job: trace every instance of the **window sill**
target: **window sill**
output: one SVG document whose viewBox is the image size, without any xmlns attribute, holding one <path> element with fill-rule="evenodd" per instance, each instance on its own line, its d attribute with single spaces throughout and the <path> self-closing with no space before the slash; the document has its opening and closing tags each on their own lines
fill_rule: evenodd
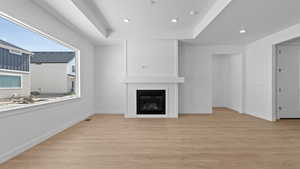
<svg viewBox="0 0 300 169">
<path fill-rule="evenodd" d="M 0 71 L 11 73 L 16 73 L 25 74 L 29 74 L 32 72 L 28 71 L 24 71 L 16 70 L 4 69 L 0 68 Z"/>
<path fill-rule="evenodd" d="M 21 87 L 18 87 L 14 88 L 0 88 L 0 90 L 20 90 L 24 88 Z M 0 109 L 1 109 L 1 108 L 0 107 Z"/>
<path fill-rule="evenodd" d="M 32 112 L 32 110 L 36 110 L 48 108 L 48 105 L 56 104 L 63 103 L 61 104 L 71 101 L 75 101 L 80 99 L 82 97 L 76 96 L 66 96 L 64 97 L 63 97 L 51 100 L 36 102 L 38 103 L 26 104 L 14 104 L 2 106 L 0 106 L 0 118 L 11 116 L 19 114 L 23 114 L 25 113 Z M 25 111 L 22 111 L 23 110 Z"/>
</svg>

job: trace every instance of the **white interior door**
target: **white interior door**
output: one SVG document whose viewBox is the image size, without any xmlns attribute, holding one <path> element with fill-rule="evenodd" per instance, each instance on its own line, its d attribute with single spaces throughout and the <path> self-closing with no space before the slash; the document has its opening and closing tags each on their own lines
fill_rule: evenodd
<svg viewBox="0 0 300 169">
<path fill-rule="evenodd" d="M 289 45 L 291 46 L 284 45 L 286 46 L 282 45 L 277 47 L 277 86 L 276 84 L 277 90 L 277 110 L 279 118 L 300 118 L 299 97 L 299 74 L 300 76 L 299 69 L 299 51 L 300 47 Z"/>
</svg>

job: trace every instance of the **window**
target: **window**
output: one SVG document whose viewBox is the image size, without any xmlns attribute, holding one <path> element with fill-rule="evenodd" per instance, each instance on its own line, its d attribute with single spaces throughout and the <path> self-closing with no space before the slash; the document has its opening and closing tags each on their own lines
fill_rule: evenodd
<svg viewBox="0 0 300 169">
<path fill-rule="evenodd" d="M 17 50 L 11 49 L 8 51 L 13 54 L 22 55 L 22 52 Z"/>
<path fill-rule="evenodd" d="M 72 72 L 75 73 L 76 71 L 75 65 L 72 65 Z"/>
<path fill-rule="evenodd" d="M 80 51 L 68 44 L 46 34 L 38 30 L 16 20 L 8 16 L 2 16 L 0 12 L 0 98 L 0 111 L 6 111 L 12 109 L 28 107 L 72 99 L 80 97 L 80 79 L 79 75 L 80 71 L 79 58 Z"/>
<path fill-rule="evenodd" d="M 20 88 L 22 87 L 21 76 L 13 75 L 1 75 L 0 73 L 0 89 L 7 88 L 7 89 L 12 88 Z"/>
</svg>

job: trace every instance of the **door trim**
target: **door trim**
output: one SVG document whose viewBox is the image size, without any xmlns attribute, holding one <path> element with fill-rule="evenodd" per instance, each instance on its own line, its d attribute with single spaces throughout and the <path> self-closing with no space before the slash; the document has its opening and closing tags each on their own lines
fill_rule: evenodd
<svg viewBox="0 0 300 169">
<path fill-rule="evenodd" d="M 279 113 L 277 109 L 277 104 L 278 106 L 277 99 L 277 73 L 278 57 L 278 53 L 277 51 L 278 45 L 273 45 L 272 48 L 272 54 L 273 52 L 272 59 L 272 74 L 273 78 L 272 83 L 272 91 L 273 95 L 272 100 L 272 120 L 275 121 L 279 120 Z"/>
</svg>

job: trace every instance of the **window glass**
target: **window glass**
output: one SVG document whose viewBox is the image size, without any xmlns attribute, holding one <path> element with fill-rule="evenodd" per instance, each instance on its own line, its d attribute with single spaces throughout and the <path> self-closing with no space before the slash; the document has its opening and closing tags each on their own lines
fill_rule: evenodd
<svg viewBox="0 0 300 169">
<path fill-rule="evenodd" d="M 0 75 L 0 88 L 20 88 L 21 86 L 21 77 L 19 76 L 4 75 Z"/>
<path fill-rule="evenodd" d="M 72 71 L 74 74 L 76 70 L 75 69 L 75 65 L 73 65 L 72 67 Z"/>
</svg>

